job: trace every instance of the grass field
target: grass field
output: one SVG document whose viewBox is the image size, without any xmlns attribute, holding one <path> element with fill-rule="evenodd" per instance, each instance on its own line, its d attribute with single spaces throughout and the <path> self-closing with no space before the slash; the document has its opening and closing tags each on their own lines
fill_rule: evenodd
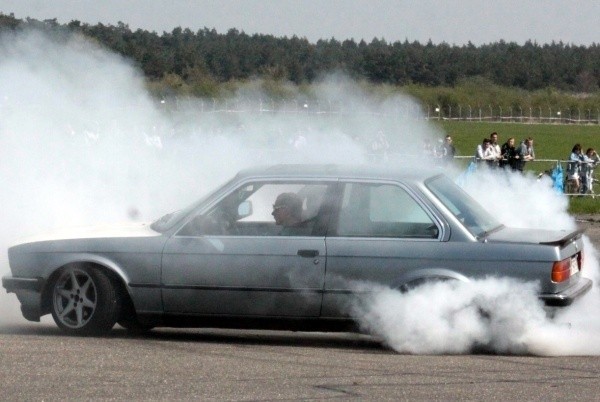
<svg viewBox="0 0 600 402">
<path fill-rule="evenodd" d="M 525 169 L 539 173 L 552 168 L 558 160 L 567 160 L 574 144 L 580 143 L 585 151 L 589 146 L 600 152 L 600 125 L 553 125 L 488 122 L 460 122 L 442 121 L 437 124 L 448 134 L 452 135 L 459 156 L 473 156 L 476 148 L 485 137 L 489 138 L 490 133 L 497 132 L 499 136 L 499 141 L 501 145 L 509 138 L 514 136 L 517 146 L 525 137 L 532 137 L 534 141 L 534 149 L 537 160 L 553 160 L 548 162 L 538 161 L 527 163 Z M 600 214 L 600 196 L 595 198 L 583 197 L 571 198 L 569 211 L 574 214 Z M 600 194 L 600 184 L 596 184 L 596 192 Z M 463 163 L 467 164 L 468 160 L 466 158 Z M 595 175 L 600 178 L 600 172 Z M 563 169 L 567 168 L 563 162 Z"/>
</svg>

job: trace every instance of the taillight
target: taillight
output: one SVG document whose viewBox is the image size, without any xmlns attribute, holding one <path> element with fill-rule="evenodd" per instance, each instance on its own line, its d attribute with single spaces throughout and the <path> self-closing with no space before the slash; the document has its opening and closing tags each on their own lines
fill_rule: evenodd
<svg viewBox="0 0 600 402">
<path fill-rule="evenodd" d="M 579 271 L 581 271 L 583 267 L 584 259 L 583 251 L 580 251 L 578 254 L 577 258 L 578 262 Z"/>
<path fill-rule="evenodd" d="M 551 275 L 552 282 L 562 282 L 568 280 L 570 277 L 570 272 L 571 268 L 570 257 L 561 261 L 554 262 Z"/>
</svg>

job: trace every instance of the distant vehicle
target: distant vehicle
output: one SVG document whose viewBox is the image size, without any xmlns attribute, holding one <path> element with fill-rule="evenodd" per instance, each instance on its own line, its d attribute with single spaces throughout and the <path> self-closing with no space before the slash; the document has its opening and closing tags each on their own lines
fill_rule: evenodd
<svg viewBox="0 0 600 402">
<path fill-rule="evenodd" d="M 504 227 L 444 174 L 429 171 L 403 172 L 383 167 L 316 165 L 281 165 L 243 171 L 207 197 L 182 210 L 166 215 L 151 224 L 134 223 L 120 226 L 87 229 L 31 240 L 8 249 L 11 274 L 2 278 L 4 289 L 17 294 L 24 318 L 35 322 L 50 312 L 58 326 L 70 334 L 105 334 L 117 323 L 133 331 L 160 326 L 182 326 L 311 330 L 350 330 L 356 328 L 347 308 L 356 296 L 356 281 L 365 281 L 406 291 L 425 282 L 444 280 L 468 281 L 487 277 L 510 277 L 540 283 L 540 299 L 548 306 L 566 306 L 589 290 L 592 282 L 581 275 L 584 248 L 580 232 L 519 229 Z M 283 198 L 299 200 L 297 220 L 290 229 L 274 223 L 292 207 L 273 204 Z"/>
</svg>

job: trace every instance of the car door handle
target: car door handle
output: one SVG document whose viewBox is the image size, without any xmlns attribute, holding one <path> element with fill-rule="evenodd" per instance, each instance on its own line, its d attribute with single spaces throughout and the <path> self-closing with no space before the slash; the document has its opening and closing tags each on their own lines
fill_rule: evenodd
<svg viewBox="0 0 600 402">
<path fill-rule="evenodd" d="M 297 254 L 302 257 L 311 258 L 313 258 L 319 255 L 319 251 L 317 250 L 308 250 L 304 249 L 306 250 L 298 250 Z"/>
</svg>

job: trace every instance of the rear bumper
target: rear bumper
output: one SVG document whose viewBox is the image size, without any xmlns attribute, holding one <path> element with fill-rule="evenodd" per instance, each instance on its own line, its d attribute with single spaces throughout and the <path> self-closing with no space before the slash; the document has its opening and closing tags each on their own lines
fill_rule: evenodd
<svg viewBox="0 0 600 402">
<path fill-rule="evenodd" d="M 3 276 L 2 279 L 2 286 L 6 289 L 7 293 L 19 293 L 19 291 L 32 291 L 38 293 L 42 291 L 44 284 L 44 280 L 41 278 L 15 278 L 11 276 Z"/>
<path fill-rule="evenodd" d="M 542 301 L 548 306 L 555 307 L 561 307 L 570 305 L 573 301 L 582 296 L 590 290 L 592 286 L 592 280 L 585 278 L 580 278 L 577 284 L 559 293 L 553 294 L 546 293 L 539 296 Z"/>
</svg>

